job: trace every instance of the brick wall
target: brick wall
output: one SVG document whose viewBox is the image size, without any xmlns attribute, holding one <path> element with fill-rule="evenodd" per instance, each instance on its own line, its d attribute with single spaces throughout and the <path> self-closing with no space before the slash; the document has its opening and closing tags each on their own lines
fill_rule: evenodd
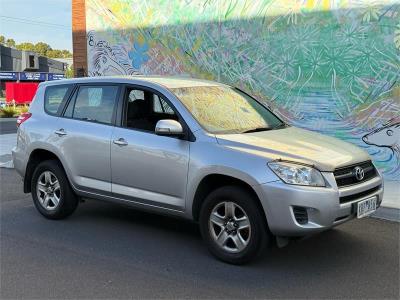
<svg viewBox="0 0 400 300">
<path fill-rule="evenodd" d="M 85 0 L 72 0 L 72 20 L 73 42 L 73 59 L 74 73 L 76 77 L 78 72 L 79 71 L 83 71 L 86 76 L 87 72 L 87 53 L 86 30 L 86 21 Z"/>
</svg>

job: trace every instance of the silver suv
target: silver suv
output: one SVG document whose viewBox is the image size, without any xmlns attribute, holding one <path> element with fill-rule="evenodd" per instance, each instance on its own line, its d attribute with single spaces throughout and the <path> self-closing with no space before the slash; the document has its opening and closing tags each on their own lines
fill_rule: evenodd
<svg viewBox="0 0 400 300">
<path fill-rule="evenodd" d="M 14 166 L 24 180 L 24 192 L 31 192 L 36 209 L 47 218 L 56 219 L 67 217 L 76 209 L 79 199 L 92 198 L 116 202 L 156 212 L 188 218 L 199 223 L 203 238 L 212 254 L 224 261 L 236 264 L 244 263 L 255 257 L 266 246 L 277 240 L 278 245 L 285 245 L 289 237 L 298 237 L 322 231 L 354 218 L 360 218 L 370 214 L 380 205 L 383 194 L 383 184 L 381 176 L 365 152 L 351 144 L 312 132 L 287 125 L 267 107 L 239 89 L 215 82 L 183 78 L 147 77 L 101 77 L 41 83 L 29 112 L 20 117 L 17 144 L 13 151 Z"/>
</svg>

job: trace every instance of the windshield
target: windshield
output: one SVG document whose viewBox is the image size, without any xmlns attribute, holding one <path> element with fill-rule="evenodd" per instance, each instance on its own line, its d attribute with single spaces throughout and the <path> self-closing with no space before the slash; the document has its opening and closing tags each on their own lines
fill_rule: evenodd
<svg viewBox="0 0 400 300">
<path fill-rule="evenodd" d="M 172 88 L 172 90 L 175 94 L 188 109 L 201 126 L 209 132 L 214 134 L 231 133 L 241 133 L 268 130 L 284 126 L 283 122 L 265 107 L 249 96 L 233 88 L 226 86 L 195 86 L 193 87 Z"/>
</svg>

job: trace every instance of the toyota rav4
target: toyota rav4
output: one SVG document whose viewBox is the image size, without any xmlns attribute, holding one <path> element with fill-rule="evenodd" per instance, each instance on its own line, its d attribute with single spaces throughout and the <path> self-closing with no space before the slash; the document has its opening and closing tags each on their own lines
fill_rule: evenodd
<svg viewBox="0 0 400 300">
<path fill-rule="evenodd" d="M 325 230 L 355 218 L 367 216 L 379 207 L 383 194 L 383 179 L 366 152 L 353 145 L 337 139 L 291 126 L 282 121 L 270 108 L 239 89 L 215 82 L 185 78 L 151 77 L 110 77 L 74 79 L 41 83 L 29 111 L 19 118 L 17 145 L 13 150 L 14 167 L 23 178 L 24 192 L 31 193 L 35 207 L 45 218 L 60 219 L 69 216 L 77 207 L 80 199 L 90 198 L 116 202 L 143 209 L 190 219 L 199 223 L 201 234 L 211 253 L 223 261 L 236 264 L 244 263 L 255 257 L 266 246 L 275 241 L 282 246 L 290 237 L 300 237 Z"/>
</svg>

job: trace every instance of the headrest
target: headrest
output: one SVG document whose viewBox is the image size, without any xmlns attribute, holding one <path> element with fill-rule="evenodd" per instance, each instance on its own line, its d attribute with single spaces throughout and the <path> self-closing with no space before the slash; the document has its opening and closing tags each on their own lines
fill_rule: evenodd
<svg viewBox="0 0 400 300">
<path fill-rule="evenodd" d="M 134 101 L 129 103 L 128 106 L 128 118 L 142 118 L 147 116 L 148 112 L 148 106 L 146 102 L 142 99 L 137 99 Z"/>
</svg>

